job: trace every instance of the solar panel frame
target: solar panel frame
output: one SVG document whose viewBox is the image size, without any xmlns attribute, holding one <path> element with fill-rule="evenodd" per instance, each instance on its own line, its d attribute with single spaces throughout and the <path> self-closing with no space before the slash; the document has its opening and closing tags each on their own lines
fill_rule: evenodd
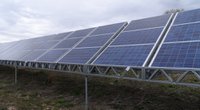
<svg viewBox="0 0 200 110">
<path fill-rule="evenodd" d="M 147 62 L 148 62 L 149 58 L 150 57 L 151 57 L 153 52 L 156 47 L 156 46 L 163 34 L 169 24 L 171 19 L 172 19 L 173 15 L 174 14 L 171 14 L 168 20 L 167 21 L 167 22 L 164 27 L 162 31 L 158 37 L 158 38 L 150 52 L 142 66 L 143 67 L 145 67 Z M 120 34 L 119 34 L 115 37 L 116 38 L 111 41 L 113 42 L 110 42 L 110 44 L 96 57 L 91 64 L 94 65 L 108 66 L 112 66 L 110 65 L 102 64 L 95 64 L 96 60 L 98 60 L 98 59 L 111 45 L 118 37 Z M 134 30 L 136 31 L 145 30 L 157 28 L 161 28 L 159 27 L 154 27 L 150 28 L 147 28 Z M 121 33 L 124 32 L 128 32 L 125 27 L 121 32 Z M 111 65 L 113 66 L 124 66 L 122 65 Z M 132 67 L 137 67 L 139 66 L 135 66 L 129 65 Z M 133 45 L 137 45 L 139 44 L 135 44 Z M 129 25 L 125 26 L 128 27 L 128 26 Z M 131 31 L 130 29 L 129 31 Z"/>
<path fill-rule="evenodd" d="M 171 25 L 168 30 L 163 40 L 163 41 L 156 52 L 152 60 L 149 65 L 149 67 L 164 68 L 169 69 L 167 68 L 180 69 L 196 69 L 198 68 L 186 67 L 171 67 L 157 66 L 153 66 L 153 64 L 155 60 L 158 56 L 159 52 L 161 51 L 162 45 L 170 43 L 174 44 L 172 43 L 183 43 L 186 42 L 184 43 L 191 42 L 195 42 L 199 40 L 195 40 L 183 41 L 176 41 L 172 42 L 174 41 L 169 42 L 165 42 L 166 38 L 170 31 L 173 26 L 180 26 L 185 25 L 196 24 L 200 23 L 199 21 L 191 22 L 192 21 L 186 22 L 181 23 L 183 24 L 176 24 L 175 22 L 177 17 L 179 13 L 176 13 L 174 19 L 171 24 Z M 180 12 L 183 13 L 185 12 Z"/>
</svg>

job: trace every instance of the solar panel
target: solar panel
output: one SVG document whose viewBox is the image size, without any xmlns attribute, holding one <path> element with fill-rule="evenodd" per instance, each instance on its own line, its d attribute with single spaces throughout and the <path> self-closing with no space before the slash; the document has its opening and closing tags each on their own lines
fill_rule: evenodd
<svg viewBox="0 0 200 110">
<path fill-rule="evenodd" d="M 200 40 L 200 23 L 195 24 L 182 25 L 176 26 L 172 26 L 171 31 L 170 29 L 169 33 L 166 38 L 165 42 L 169 42 L 182 41 L 198 40 Z"/>
<path fill-rule="evenodd" d="M 153 47 L 160 38 L 160 36 L 163 36 L 162 31 L 163 33 L 164 26 L 166 26 L 169 20 L 170 15 L 165 15 L 161 16 L 132 21 L 124 30 L 124 31 L 120 33 L 103 52 L 92 62 L 92 64 L 103 65 L 110 65 L 137 66 L 141 66 L 145 65 L 147 59 L 148 61 L 148 56 L 150 55 L 152 51 L 155 51 Z M 136 30 L 139 29 L 141 30 Z"/>
<path fill-rule="evenodd" d="M 179 24 L 193 22 L 200 21 L 200 9 L 196 9 L 196 10 L 187 11 L 181 12 L 179 13 L 174 23 L 175 24 Z"/>
<path fill-rule="evenodd" d="M 84 37 L 88 35 L 88 34 L 94 30 L 94 28 L 88 28 L 90 29 L 79 30 L 74 32 L 73 34 L 69 36 L 69 38 L 80 37 Z"/>
<path fill-rule="evenodd" d="M 55 48 L 55 49 L 58 48 L 72 48 L 75 44 L 81 40 L 81 38 L 76 38 L 74 39 L 68 39 L 64 40 L 58 44 Z"/>
<path fill-rule="evenodd" d="M 17 45 L 18 42 L 8 42 L 10 43 L 6 43 L 0 44 L 0 54 L 7 50 L 8 49 L 14 47 L 16 45 Z"/>
<path fill-rule="evenodd" d="M 49 51 L 37 60 L 37 61 L 46 62 L 56 62 L 54 61 L 58 60 L 58 58 L 59 58 L 65 53 L 69 50 L 67 49 L 68 50 L 65 49 L 63 50 L 51 50 Z"/>
<path fill-rule="evenodd" d="M 62 33 L 55 35 L 56 36 L 51 39 L 52 40 L 61 40 L 65 38 L 70 34 L 72 33 L 70 32 L 66 32 L 68 33 Z"/>
<path fill-rule="evenodd" d="M 111 65 L 119 65 L 128 66 L 132 65 L 137 66 L 142 66 L 153 46 L 154 45 L 144 45 L 140 46 L 130 46 L 114 47 L 110 47 L 107 49 L 105 51 L 94 63 L 94 64 Z"/>
<path fill-rule="evenodd" d="M 181 67 L 196 68 L 200 68 L 200 42 L 188 42 L 186 43 L 181 43 L 165 44 L 161 47 L 160 51 L 157 56 L 153 64 L 153 66 L 166 67 Z"/>
<path fill-rule="evenodd" d="M 155 27 L 159 27 L 163 26 L 163 28 L 166 24 L 171 15 L 172 14 L 168 14 L 164 15 L 155 17 L 147 18 L 139 20 L 135 20 L 131 22 L 125 30 L 126 31 L 134 30 L 139 29 L 150 28 Z"/>
<path fill-rule="evenodd" d="M 27 61 L 32 61 L 36 60 L 39 56 L 43 54 L 46 50 L 36 50 L 32 51 L 28 54 L 22 58 L 20 58 L 20 60 Z"/>
<path fill-rule="evenodd" d="M 36 43 L 35 42 L 34 47 L 31 48 L 35 49 L 48 49 L 52 47 L 58 43 L 58 41 L 50 41 L 48 42 Z"/>
<path fill-rule="evenodd" d="M 77 63 L 84 64 L 99 50 L 99 48 L 86 48 L 84 49 L 74 49 L 62 58 L 59 62 L 60 63 L 66 63 L 64 64 L 69 63 Z"/>
<path fill-rule="evenodd" d="M 49 35 L 35 38 L 31 39 L 27 39 L 27 40 L 31 40 L 33 42 L 45 42 L 50 41 L 57 35 L 55 34 L 51 35 Z"/>
<path fill-rule="evenodd" d="M 90 37 L 92 36 L 88 37 L 81 42 L 77 47 L 88 47 L 99 46 L 103 46 L 108 40 L 109 39 L 114 35 L 112 34 L 103 34 L 105 35 L 100 35 L 94 36 Z"/>
<path fill-rule="evenodd" d="M 19 61 L 20 59 L 21 58 L 28 54 L 30 51 L 25 51 L 19 50 L 21 51 L 18 50 L 14 50 L 16 51 L 8 51 L 8 52 L 1 55 L 1 59 L 4 60 L 10 60 Z"/>
<path fill-rule="evenodd" d="M 114 33 L 118 31 L 119 31 L 119 30 L 122 26 L 124 23 L 123 21 L 122 23 L 118 23 L 109 25 L 103 26 L 98 27 L 91 35 L 105 34 L 108 33 Z"/>
<path fill-rule="evenodd" d="M 164 28 L 155 28 L 157 29 L 153 29 L 138 31 L 134 31 L 124 32 L 120 34 L 117 38 L 111 45 L 121 45 L 136 44 L 142 44 L 151 43 L 155 43 L 163 29 Z"/>
</svg>

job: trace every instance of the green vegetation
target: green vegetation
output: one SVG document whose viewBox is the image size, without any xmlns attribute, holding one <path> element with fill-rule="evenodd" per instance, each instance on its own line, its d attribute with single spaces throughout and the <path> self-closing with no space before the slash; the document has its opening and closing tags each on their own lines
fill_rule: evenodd
<svg viewBox="0 0 200 110">
<path fill-rule="evenodd" d="M 84 77 L 78 75 L 57 73 L 50 72 L 38 71 L 20 70 L 18 76 L 18 84 L 14 85 L 14 70 L 10 68 L 0 67 L 0 110 L 52 110 L 84 110 Z M 90 110 L 196 110 L 200 109 L 200 88 L 195 88 L 185 87 L 172 85 L 148 83 L 124 80 L 105 78 L 89 77 L 89 98 Z"/>
</svg>

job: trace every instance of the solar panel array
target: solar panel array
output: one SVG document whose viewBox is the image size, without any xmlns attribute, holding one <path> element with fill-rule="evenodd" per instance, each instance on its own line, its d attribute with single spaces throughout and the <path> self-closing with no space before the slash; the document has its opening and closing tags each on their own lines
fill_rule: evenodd
<svg viewBox="0 0 200 110">
<path fill-rule="evenodd" d="M 13 42 L 0 44 L 0 60 L 11 61 L 33 62 L 44 63 L 72 64 L 89 64 L 93 65 L 116 66 L 133 66 L 142 67 L 147 66 L 151 67 L 172 68 L 200 68 L 200 9 L 182 12 L 175 14 L 168 14 L 160 16 L 154 17 L 131 21 L 129 24 L 125 22 L 102 26 L 92 28 L 57 34 L 41 37 L 29 39 Z"/>
<path fill-rule="evenodd" d="M 155 59 L 156 60 L 152 61 L 152 66 L 155 67 L 164 67 L 183 68 L 200 68 L 200 9 L 196 10 L 195 10 L 178 13 L 173 24 L 168 33 L 160 49 L 155 57 Z"/>
<path fill-rule="evenodd" d="M 29 61 L 33 61 L 38 57 L 44 53 L 49 49 L 58 43 L 68 35 L 71 33 L 62 33 L 60 34 L 47 36 L 41 37 L 30 39 L 14 42 L 14 44 L 13 43 L 13 42 L 6 44 L 9 45 L 13 44 L 13 45 L 8 48 L 2 52 L 1 52 L 0 56 L 1 60 L 6 60 L 21 61 L 25 61 L 25 62 Z M 2 48 L 1 45 L 0 48 Z"/>
<path fill-rule="evenodd" d="M 93 64 L 104 65 L 114 65 L 133 66 L 142 66 L 144 65 L 146 60 L 147 60 L 150 53 L 154 48 L 153 48 L 156 44 L 157 40 L 159 39 L 162 34 L 164 28 L 167 24 L 171 15 L 164 15 L 162 16 L 155 17 L 151 18 L 148 18 L 140 20 L 132 21 L 119 35 L 96 59 L 93 63 Z"/>
</svg>

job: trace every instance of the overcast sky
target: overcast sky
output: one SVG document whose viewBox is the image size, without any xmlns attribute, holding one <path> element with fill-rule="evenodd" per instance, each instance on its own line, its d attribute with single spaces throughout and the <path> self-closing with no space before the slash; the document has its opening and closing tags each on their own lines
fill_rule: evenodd
<svg viewBox="0 0 200 110">
<path fill-rule="evenodd" d="M 39 37 L 39 36 L 52 34 L 74 30 L 92 27 L 107 24 L 115 23 L 125 21 L 129 21 L 146 17 L 155 16 L 163 14 L 166 10 L 174 8 L 183 8 L 186 10 L 200 8 L 200 0 L 0 0 L 0 42 L 5 42 L 17 40 L 34 37 Z"/>
</svg>

